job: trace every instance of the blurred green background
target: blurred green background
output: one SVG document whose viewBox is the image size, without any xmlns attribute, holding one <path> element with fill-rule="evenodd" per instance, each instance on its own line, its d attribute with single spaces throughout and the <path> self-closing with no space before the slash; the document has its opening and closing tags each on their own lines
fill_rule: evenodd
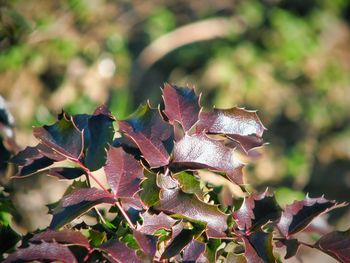
<svg viewBox="0 0 350 263">
<path fill-rule="evenodd" d="M 259 115 L 268 129 L 264 137 L 270 144 L 259 151 L 263 154 L 246 167 L 246 178 L 248 183 L 261 190 L 268 186 L 277 191 L 278 202 L 285 204 L 308 193 L 313 197 L 325 194 L 326 198 L 342 201 L 350 201 L 350 0 L 256 0 L 148 1 L 68 0 L 64 1 L 24 0 L 0 1 L 0 93 L 6 100 L 16 122 L 17 141 L 22 146 L 36 143 L 31 134 L 31 127 L 51 123 L 62 108 L 73 114 L 80 113 L 91 113 L 97 105 L 107 102 L 116 118 L 123 118 L 133 111 L 139 103 L 144 102 L 149 98 L 154 106 L 161 102 L 160 86 L 165 82 L 193 86 L 202 94 L 202 103 L 207 109 L 213 105 L 222 108 L 236 106 L 259 110 Z M 350 220 L 349 212 L 344 209 L 332 215 L 345 222 Z M 28 228 L 33 228 L 33 224 L 26 222 Z"/>
</svg>

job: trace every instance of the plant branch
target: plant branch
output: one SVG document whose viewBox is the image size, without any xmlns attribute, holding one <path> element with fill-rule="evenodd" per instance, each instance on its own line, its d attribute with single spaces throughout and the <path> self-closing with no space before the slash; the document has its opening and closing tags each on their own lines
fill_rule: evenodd
<svg viewBox="0 0 350 263">
<path fill-rule="evenodd" d="M 118 208 L 127 222 L 128 222 L 129 226 L 133 229 L 135 229 L 135 225 L 133 224 L 131 220 L 127 214 L 124 210 L 121 204 L 120 200 L 116 201 L 116 204 Z"/>
<path fill-rule="evenodd" d="M 87 175 L 93 179 L 99 186 L 103 190 L 107 193 L 110 193 L 99 181 L 92 173 L 89 168 L 88 168 L 83 164 L 79 161 L 75 160 L 72 160 L 76 163 L 85 171 Z"/>
</svg>

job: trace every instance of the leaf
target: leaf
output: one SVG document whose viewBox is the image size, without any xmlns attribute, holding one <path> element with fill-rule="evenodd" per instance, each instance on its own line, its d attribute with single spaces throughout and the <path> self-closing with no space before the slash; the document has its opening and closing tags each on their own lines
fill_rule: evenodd
<svg viewBox="0 0 350 263">
<path fill-rule="evenodd" d="M 233 150 L 225 146 L 223 141 L 211 139 L 206 134 L 195 134 L 190 136 L 186 134 L 181 140 L 175 143 L 173 164 L 175 165 L 192 169 L 202 169 L 206 168 L 227 173 L 228 178 L 235 183 L 239 184 L 243 183 L 242 176 L 242 169 L 243 165 L 235 155 Z"/>
<path fill-rule="evenodd" d="M 153 259 L 157 250 L 157 237 L 156 237 L 152 235 L 147 235 L 135 229 L 133 231 L 134 237 L 142 250 L 145 254 L 146 255 L 153 261 Z"/>
<path fill-rule="evenodd" d="M 33 242 L 54 242 L 66 244 L 82 246 L 87 248 L 88 250 L 90 247 L 89 242 L 86 237 L 82 234 L 80 232 L 68 229 L 64 229 L 60 231 L 56 231 L 49 229 L 46 230 L 46 231 L 36 234 L 28 241 Z"/>
<path fill-rule="evenodd" d="M 282 241 L 282 242 L 286 247 L 286 254 L 284 258 L 287 259 L 288 259 L 296 255 L 300 246 L 301 245 L 297 239 L 287 239 Z"/>
<path fill-rule="evenodd" d="M 106 159 L 106 150 L 107 146 L 113 142 L 114 132 L 113 124 L 114 118 L 104 105 L 97 108 L 92 116 L 88 120 L 88 127 L 90 139 L 89 144 L 85 146 L 87 146 L 87 151 L 86 156 L 84 162 L 89 169 L 93 171 L 98 169 L 102 167 L 105 163 Z"/>
<path fill-rule="evenodd" d="M 49 228 L 53 229 L 57 229 L 63 226 L 77 217 L 81 215 L 96 205 L 103 203 L 115 204 L 115 200 L 112 195 L 94 187 L 92 188 L 87 188 L 77 189 L 70 194 L 63 197 L 60 201 L 58 205 L 53 211 L 53 217 L 51 222 Z"/>
<path fill-rule="evenodd" d="M 335 201 L 331 201 L 327 200 L 323 197 L 317 198 L 310 198 L 307 196 L 305 200 L 300 201 L 296 201 L 292 204 L 287 206 L 284 211 L 277 226 L 284 237 L 288 237 L 296 233 L 301 231 L 309 225 L 314 218 L 333 209 L 343 207 L 347 205 L 346 203 L 336 203 Z"/>
<path fill-rule="evenodd" d="M 155 232 L 160 229 L 165 229 L 170 231 L 172 227 L 176 222 L 177 221 L 173 219 L 162 212 L 157 215 L 158 214 L 151 214 L 147 211 L 140 215 L 143 220 L 142 226 L 138 224 L 137 229 L 140 232 L 144 234 L 150 235 L 154 235 Z"/>
<path fill-rule="evenodd" d="M 79 177 L 84 174 L 84 172 L 83 170 L 79 168 L 69 167 L 55 167 L 50 169 L 49 168 L 48 175 L 50 175 L 56 177 L 60 179 L 75 179 Z"/>
<path fill-rule="evenodd" d="M 174 174 L 173 177 L 179 182 L 181 189 L 184 193 L 195 194 L 201 194 L 202 192 L 200 186 L 200 181 L 194 176 L 189 173 L 185 172 L 181 172 L 181 173 Z"/>
<path fill-rule="evenodd" d="M 110 147 L 107 156 L 107 162 L 104 168 L 106 174 L 107 180 L 112 189 L 112 191 L 117 198 L 124 197 L 133 197 L 136 192 L 140 189 L 139 185 L 143 176 L 143 169 L 139 162 L 135 160 L 133 156 L 128 154 L 121 148 Z"/>
<path fill-rule="evenodd" d="M 350 262 L 350 229 L 349 229 L 345 231 L 335 231 L 327 234 L 323 236 L 318 240 L 314 246 L 316 248 L 331 256 L 341 262 L 345 263 Z"/>
<path fill-rule="evenodd" d="M 124 263 L 125 262 L 135 263 L 142 262 L 137 256 L 134 250 L 131 249 L 124 244 L 119 241 L 115 239 L 114 240 L 112 239 L 102 245 L 99 249 L 103 251 L 108 254 L 108 259 L 112 262 Z"/>
<path fill-rule="evenodd" d="M 231 141 L 231 143 L 227 145 L 233 148 L 236 147 L 242 151 L 247 154 L 251 150 L 258 147 L 262 146 L 264 143 L 263 139 L 262 138 L 255 135 L 249 135 L 245 136 L 237 135 L 227 135 L 227 139 L 228 137 Z"/>
<path fill-rule="evenodd" d="M 146 170 L 145 169 L 144 179 L 141 184 L 141 188 L 142 188 L 139 194 L 142 201 L 147 207 L 150 207 L 156 204 L 159 200 L 159 196 L 160 190 L 157 185 L 156 182 L 157 178 L 156 174 L 154 174 Z"/>
<path fill-rule="evenodd" d="M 170 159 L 169 154 L 171 152 L 173 145 L 173 130 L 171 126 L 163 120 L 158 110 L 150 108 L 148 104 L 139 107 L 137 111 L 126 120 L 118 122 L 119 124 L 120 131 L 127 134 L 138 146 L 144 157 L 151 167 L 152 168 L 163 166 L 168 164 Z"/>
<path fill-rule="evenodd" d="M 188 131 L 198 120 L 198 116 L 201 108 L 199 104 L 199 97 L 195 94 L 194 89 L 178 87 L 177 86 L 166 83 L 163 89 L 163 97 L 165 108 L 164 113 L 168 118 L 170 123 L 173 124 L 175 120 L 179 122 L 182 126 L 185 131 Z"/>
<path fill-rule="evenodd" d="M 277 203 L 274 196 L 266 190 L 263 194 L 253 194 L 245 198 L 241 206 L 238 210 L 233 213 L 233 216 L 238 226 L 241 230 L 245 230 L 250 232 L 255 230 L 259 228 L 265 224 L 270 221 L 274 221 L 280 218 L 281 214 L 281 209 Z"/>
<path fill-rule="evenodd" d="M 15 252 L 9 255 L 3 262 L 4 263 L 14 262 L 21 261 L 30 261 L 43 260 L 58 261 L 68 263 L 76 263 L 77 261 L 71 251 L 65 246 L 55 243 L 47 243 L 43 242 L 43 243 L 35 245 L 32 244 L 28 247 L 19 249 Z"/>
<path fill-rule="evenodd" d="M 180 190 L 179 186 L 173 188 L 162 188 L 160 196 L 160 204 L 154 208 L 167 213 L 178 214 L 185 216 L 192 219 L 201 221 L 207 223 L 207 235 L 211 237 L 226 237 L 225 231 L 227 230 L 227 220 L 228 216 L 220 211 L 217 206 L 211 205 L 203 202 L 198 199 L 195 195 L 191 194 L 186 194 Z M 169 175 L 165 180 L 171 180 Z"/>
<path fill-rule="evenodd" d="M 84 147 L 83 142 L 83 134 L 76 126 L 72 120 L 74 119 L 63 112 L 59 120 L 54 124 L 49 126 L 45 125 L 41 127 L 34 128 L 33 131 L 34 136 L 47 146 L 67 158 L 71 159 L 76 160 L 80 158 L 83 152 Z"/>
<path fill-rule="evenodd" d="M 172 234 L 170 242 L 167 245 L 165 249 L 160 258 L 161 259 L 171 258 L 171 257 L 175 256 L 180 253 L 183 249 L 193 238 L 193 234 L 191 230 L 189 229 L 184 229 L 181 222 L 178 224 L 172 227 Z"/>
<path fill-rule="evenodd" d="M 205 243 L 203 243 L 194 239 L 185 247 L 185 248 L 183 251 L 183 262 L 196 262 L 204 252 L 206 247 Z"/>
<path fill-rule="evenodd" d="M 0 261 L 2 258 L 2 254 L 15 246 L 21 238 L 21 237 L 17 232 L 12 229 L 10 225 L 7 225 L 2 222 L 1 221 L 3 220 L 0 220 Z M 2 203 L 0 203 L 0 206 L 1 210 L 5 209 L 4 208 Z M 2 211 L 0 213 L 0 217 L 3 212 L 4 211 Z"/>
<path fill-rule="evenodd" d="M 245 251 L 244 255 L 246 258 L 248 263 L 272 263 L 277 261 L 274 257 L 272 247 L 272 233 L 267 233 L 260 231 L 254 233 L 247 237 L 242 237 L 245 247 Z"/>
</svg>

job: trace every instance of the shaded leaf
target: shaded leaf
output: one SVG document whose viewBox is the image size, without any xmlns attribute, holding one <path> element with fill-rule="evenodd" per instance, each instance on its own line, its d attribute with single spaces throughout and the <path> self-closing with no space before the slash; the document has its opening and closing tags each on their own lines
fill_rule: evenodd
<svg viewBox="0 0 350 263">
<path fill-rule="evenodd" d="M 269 221 L 274 221 L 281 217 L 281 209 L 277 203 L 274 196 L 266 191 L 261 194 L 253 194 L 245 198 L 241 206 L 238 210 L 233 213 L 233 216 L 238 226 L 242 230 L 249 230 L 249 232 L 253 231 L 265 224 Z"/>
<path fill-rule="evenodd" d="M 42 242 L 44 243 L 32 245 L 32 244 L 28 247 L 19 249 L 15 252 L 9 255 L 3 262 L 5 263 L 21 261 L 47 260 L 54 261 L 58 261 L 68 263 L 73 263 L 77 262 L 77 261 L 71 251 L 65 246 L 55 243 L 48 243 Z"/>
<path fill-rule="evenodd" d="M 179 187 L 167 189 L 162 187 L 160 197 L 160 205 L 155 207 L 155 208 L 168 213 L 177 214 L 183 215 L 189 218 L 207 223 L 207 235 L 211 237 L 222 237 L 226 236 L 225 232 L 227 228 L 227 220 L 228 216 L 220 211 L 217 206 L 212 205 L 203 202 L 198 199 L 195 195 L 191 194 L 187 194 L 181 191 Z"/>
<path fill-rule="evenodd" d="M 116 262 L 120 263 L 129 262 L 131 263 L 142 262 L 137 256 L 135 252 L 135 251 L 128 247 L 126 245 L 115 239 L 107 242 L 102 245 L 99 249 L 103 251 L 108 254 L 108 259 L 112 262 Z"/>
<path fill-rule="evenodd" d="M 86 237 L 82 234 L 80 232 L 68 229 L 64 229 L 60 231 L 56 231 L 48 229 L 46 231 L 36 234 L 28 241 L 33 242 L 55 242 L 59 243 L 75 245 L 82 246 L 88 248 L 90 247 L 89 242 Z"/>
<path fill-rule="evenodd" d="M 139 106 L 138 110 L 127 119 L 123 121 L 119 121 L 119 127 L 121 132 L 125 133 L 133 139 L 133 140 L 138 146 L 144 157 L 151 167 L 154 168 L 166 165 L 169 163 L 169 153 L 171 152 L 173 145 L 173 130 L 171 126 L 163 120 L 158 110 L 149 108 L 149 105 Z"/>
<path fill-rule="evenodd" d="M 199 97 L 195 94 L 194 89 L 188 88 L 177 87 L 177 86 L 166 83 L 163 89 L 163 97 L 165 108 L 164 113 L 168 118 L 170 123 L 173 124 L 175 120 L 179 122 L 182 126 L 185 131 L 187 131 L 198 121 L 198 117 L 200 109 L 199 101 Z"/>
<path fill-rule="evenodd" d="M 341 262 L 345 263 L 350 262 L 350 229 L 346 230 L 348 231 L 335 231 L 327 234 L 323 236 L 318 240 L 314 246 L 316 248 L 320 250 L 338 260 Z"/>
<path fill-rule="evenodd" d="M 183 251 L 183 262 L 196 262 L 204 252 L 206 247 L 205 243 L 200 242 L 194 239 L 185 247 L 185 248 Z"/>
<path fill-rule="evenodd" d="M 19 240 L 21 240 L 21 236 L 10 227 L 12 226 L 4 224 L 0 219 L 0 255 L 2 254 L 8 250 L 12 248 L 16 245 Z M 3 207 L 1 203 L 0 206 L 1 210 L 3 210 Z M 0 216 L 1 214 L 4 211 L 1 211 Z M 1 256 L 0 256 L 0 260 L 1 260 Z"/>
<path fill-rule="evenodd" d="M 141 186 L 142 189 L 139 194 L 142 201 L 147 207 L 150 207 L 156 204 L 159 200 L 159 196 L 160 190 L 157 185 L 156 180 L 157 182 L 157 178 L 156 174 L 154 174 L 146 170 L 145 169 L 144 177 L 146 178 L 142 181 Z"/>
<path fill-rule="evenodd" d="M 142 251 L 152 260 L 153 260 L 155 254 L 157 249 L 157 237 L 156 237 L 152 235 L 147 235 L 135 229 L 133 231 L 134 237 L 139 245 Z"/>
<path fill-rule="evenodd" d="M 72 120 L 67 114 L 63 113 L 61 118 L 54 124 L 49 126 L 45 125 L 42 127 L 33 128 L 33 132 L 34 136 L 38 139 L 44 144 L 64 156 L 76 160 L 80 158 L 83 152 L 84 147 L 83 142 L 83 134 L 76 126 Z"/>
<path fill-rule="evenodd" d="M 227 173 L 228 178 L 232 181 L 239 184 L 243 183 L 242 176 L 242 169 L 243 165 L 235 155 L 233 150 L 225 146 L 224 141 L 216 140 L 210 138 L 204 134 L 195 134 L 190 136 L 186 134 L 181 141 L 175 143 L 173 164 L 175 165 L 192 169 L 201 169 L 206 168 Z"/>
<path fill-rule="evenodd" d="M 87 188 L 77 189 L 70 194 L 63 197 L 60 201 L 57 207 L 54 208 L 53 213 L 53 217 L 49 227 L 52 229 L 57 229 L 81 215 L 96 205 L 103 203 L 107 203 L 112 204 L 116 201 L 109 192 L 107 193 L 99 189 L 92 187 L 94 188 Z"/>
<path fill-rule="evenodd" d="M 293 204 L 286 206 L 279 222 L 277 226 L 283 236 L 288 237 L 302 230 L 308 226 L 314 218 L 333 209 L 343 207 L 347 204 L 343 203 L 337 203 L 334 201 L 329 201 L 323 197 L 317 198 L 312 198 L 306 197 L 306 199 L 299 201 L 295 201 Z"/>
<path fill-rule="evenodd" d="M 75 179 L 79 177 L 84 174 L 84 172 L 83 170 L 79 168 L 69 167 L 57 167 L 49 169 L 48 174 L 52 176 L 56 177 L 60 179 Z"/>
<path fill-rule="evenodd" d="M 200 182 L 196 177 L 189 173 L 185 172 L 181 172 L 181 173 L 174 174 L 173 177 L 178 181 L 183 192 L 191 194 L 199 194 L 201 193 Z"/>
<path fill-rule="evenodd" d="M 286 254 L 284 258 L 287 259 L 288 259 L 296 255 L 300 246 L 300 244 L 297 239 L 287 239 L 282 241 L 282 242 L 286 247 Z"/>
<path fill-rule="evenodd" d="M 107 156 L 107 162 L 104 168 L 106 174 L 107 180 L 112 189 L 112 191 L 116 197 L 133 197 L 135 193 L 139 190 L 139 186 L 142 178 L 143 178 L 143 169 L 139 162 L 135 160 L 133 156 L 128 154 L 121 148 L 110 147 Z"/>
<path fill-rule="evenodd" d="M 165 229 L 170 231 L 172 227 L 176 222 L 177 221 L 173 219 L 162 212 L 157 215 L 158 214 L 151 214 L 147 211 L 140 215 L 142 216 L 143 221 L 142 226 L 138 224 L 137 229 L 141 233 L 149 235 L 153 235 L 157 230 L 161 229 Z"/>
<path fill-rule="evenodd" d="M 272 247 L 272 233 L 267 233 L 260 231 L 254 233 L 247 237 L 242 237 L 243 241 L 244 241 L 245 249 L 244 255 L 246 258 L 248 263 L 270 263 L 276 262 L 276 261 L 273 254 Z"/>
</svg>

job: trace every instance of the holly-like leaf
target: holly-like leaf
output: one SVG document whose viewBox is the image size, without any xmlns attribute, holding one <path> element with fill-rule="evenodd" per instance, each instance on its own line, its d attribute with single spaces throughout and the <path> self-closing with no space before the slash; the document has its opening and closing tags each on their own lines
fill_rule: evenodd
<svg viewBox="0 0 350 263">
<path fill-rule="evenodd" d="M 50 243 L 42 242 L 44 243 L 32 245 L 32 244 L 28 247 L 19 249 L 15 252 L 9 255 L 3 262 L 4 263 L 16 262 L 21 261 L 35 261 L 39 260 L 44 261 L 42 260 L 56 261 L 68 263 L 76 263 L 77 261 L 71 251 L 65 246 L 55 243 Z"/>
<path fill-rule="evenodd" d="M 142 250 L 152 261 L 154 257 L 157 249 L 157 237 L 152 235 L 147 235 L 135 229 L 133 231 L 134 237 Z"/>
<path fill-rule="evenodd" d="M 202 134 L 186 135 L 179 141 L 175 143 L 173 164 L 177 167 L 185 167 L 191 169 L 200 169 L 207 168 L 213 170 L 227 173 L 228 178 L 232 181 L 238 184 L 243 183 L 242 176 L 242 169 L 243 165 L 239 159 L 235 155 L 234 150 L 225 146 L 224 142 L 220 140 L 215 140 L 202 133 Z"/>
<path fill-rule="evenodd" d="M 174 121 L 178 121 L 186 132 L 198 121 L 199 112 L 201 108 L 199 104 L 199 97 L 195 93 L 193 89 L 179 87 L 165 83 L 163 90 L 163 97 L 165 108 L 164 113 L 168 118 L 170 123 L 174 125 Z"/>
<path fill-rule="evenodd" d="M 189 229 L 184 229 L 181 222 L 180 223 L 172 227 L 172 234 L 170 242 L 167 245 L 163 253 L 162 254 L 160 259 L 163 259 L 170 258 L 180 253 L 189 242 L 191 242 L 193 235 L 192 231 Z"/>
<path fill-rule="evenodd" d="M 56 177 L 60 179 L 75 179 L 79 177 L 84 174 L 84 172 L 83 170 L 79 168 L 69 167 L 55 167 L 50 169 L 49 168 L 48 174 L 52 176 Z"/>
<path fill-rule="evenodd" d="M 49 126 L 45 125 L 42 127 L 33 128 L 33 132 L 34 136 L 38 139 L 45 145 L 62 155 L 66 157 L 74 160 L 78 160 L 81 156 L 83 152 L 84 147 L 83 142 L 83 133 L 78 129 L 73 121 L 72 117 L 70 117 L 65 113 L 63 113 L 58 121 L 54 124 Z"/>
<path fill-rule="evenodd" d="M 250 149 L 263 145 L 261 138 L 265 129 L 265 128 L 257 115 L 255 111 L 249 111 L 236 107 L 229 109 L 213 109 L 213 111 L 207 112 L 201 112 L 199 116 L 199 121 L 196 126 L 198 132 L 205 131 L 209 133 L 218 134 L 223 134 L 228 135 L 228 137 L 240 143 L 242 147 L 245 151 L 249 151 Z"/>
<path fill-rule="evenodd" d="M 185 248 L 183 251 L 183 262 L 197 262 L 197 261 L 204 252 L 206 247 L 205 243 L 203 243 L 194 239 L 185 247 Z"/>
<path fill-rule="evenodd" d="M 173 130 L 171 126 L 162 119 L 158 109 L 151 109 L 148 104 L 139 107 L 137 111 L 127 119 L 119 122 L 120 131 L 127 134 L 138 146 L 144 157 L 151 167 L 152 168 L 163 166 L 168 164 L 170 159 L 169 154 L 171 152 L 173 145 Z"/>
<path fill-rule="evenodd" d="M 284 237 L 288 237 L 296 233 L 301 231 L 309 225 L 314 218 L 333 209 L 343 207 L 348 204 L 342 203 L 337 203 L 334 201 L 329 201 L 323 197 L 317 198 L 310 198 L 307 196 L 304 200 L 300 201 L 296 201 L 292 204 L 287 206 L 284 211 L 277 226 Z"/>
<path fill-rule="evenodd" d="M 89 144 L 84 146 L 87 147 L 87 151 L 86 156 L 84 162 L 89 169 L 93 171 L 98 169 L 102 167 L 105 163 L 106 159 L 106 150 L 107 146 L 113 142 L 114 132 L 113 123 L 114 119 L 112 115 L 104 105 L 97 108 L 92 116 L 88 120 Z"/>
<path fill-rule="evenodd" d="M 60 231 L 56 231 L 49 229 L 46 230 L 46 231 L 36 234 L 32 237 L 29 241 L 33 243 L 36 242 L 55 242 L 65 244 L 82 246 L 88 248 L 90 247 L 89 242 L 85 236 L 79 232 L 74 230 L 66 229 Z"/>
<path fill-rule="evenodd" d="M 156 180 L 157 182 L 157 178 L 156 174 L 154 174 L 146 170 L 144 172 L 144 179 L 141 184 L 141 188 L 142 188 L 139 194 L 142 201 L 145 205 L 145 206 L 150 207 L 156 204 L 159 200 L 159 196 L 160 190 L 157 185 Z"/>
<path fill-rule="evenodd" d="M 253 194 L 245 198 L 241 206 L 238 210 L 233 213 L 233 216 L 238 226 L 241 230 L 245 230 L 250 232 L 255 230 L 265 224 L 269 221 L 274 221 L 281 217 L 281 209 L 277 203 L 273 194 L 268 193 L 267 190 L 261 194 Z"/>
<path fill-rule="evenodd" d="M 243 241 L 244 241 L 245 249 L 244 255 L 249 263 L 272 263 L 276 262 L 275 258 L 273 254 L 272 241 L 272 233 L 267 233 L 260 231 L 254 233 L 247 237 L 242 237 Z"/>
<path fill-rule="evenodd" d="M 226 237 L 225 231 L 227 230 L 227 220 L 228 216 L 220 211 L 217 206 L 212 205 L 203 202 L 198 199 L 195 195 L 191 194 L 187 194 L 181 191 L 178 185 L 177 187 L 171 188 L 161 188 L 160 201 L 160 205 L 155 207 L 155 208 L 168 213 L 175 214 L 179 214 L 192 219 L 201 221 L 207 223 L 207 235 L 211 237 Z M 164 180 L 171 180 L 170 176 L 162 178 Z M 169 185 L 173 185 L 170 182 Z M 163 187 L 165 184 L 163 182 Z"/>
<path fill-rule="evenodd" d="M 176 220 L 168 216 L 162 212 L 157 215 L 158 214 L 151 214 L 147 211 L 140 215 L 143 220 L 142 226 L 138 224 L 137 229 L 141 233 L 149 235 L 153 235 L 157 230 L 161 229 L 165 229 L 170 231 L 172 227 L 176 222 Z"/>
<path fill-rule="evenodd" d="M 341 262 L 345 263 L 350 262 L 350 229 L 346 230 L 348 231 L 335 231 L 327 234 L 322 237 L 318 240 L 314 246 L 316 248 L 331 256 Z"/>
<path fill-rule="evenodd" d="M 189 173 L 185 172 L 179 172 L 181 173 L 174 174 L 173 177 L 178 181 L 183 192 L 191 194 L 199 194 L 201 193 L 200 182 L 197 178 Z"/>
<path fill-rule="evenodd" d="M 137 263 L 142 262 L 137 256 L 134 250 L 133 250 L 124 244 L 119 241 L 115 239 L 114 240 L 112 239 L 102 245 L 99 249 L 107 253 L 107 259 L 111 262 L 125 263 L 123 262 Z"/>
<path fill-rule="evenodd" d="M 94 188 L 87 188 L 77 189 L 70 194 L 63 197 L 60 201 L 58 205 L 53 211 L 53 217 L 51 223 L 49 227 L 52 229 L 58 229 L 90 209 L 96 205 L 103 203 L 115 204 L 115 200 L 112 195 L 101 190 L 93 187 Z"/>
<path fill-rule="evenodd" d="M 139 190 L 139 186 L 142 178 L 143 178 L 143 169 L 141 165 L 133 156 L 128 154 L 124 151 L 122 147 L 117 148 L 113 147 L 110 147 L 107 156 L 107 162 L 104 168 L 108 182 L 111 187 L 114 194 L 117 198 L 124 197 L 133 197 L 135 193 Z"/>
</svg>

